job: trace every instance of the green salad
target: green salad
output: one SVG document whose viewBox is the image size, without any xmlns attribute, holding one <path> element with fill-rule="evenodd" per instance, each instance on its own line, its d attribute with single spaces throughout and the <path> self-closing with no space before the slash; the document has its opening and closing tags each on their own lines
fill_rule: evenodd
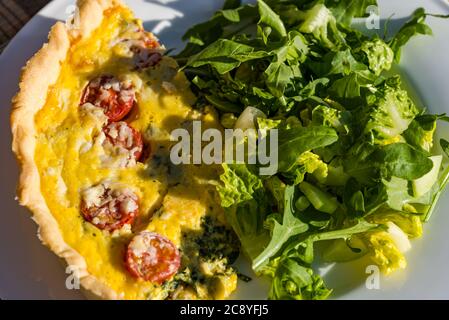
<svg viewBox="0 0 449 320">
<path fill-rule="evenodd" d="M 422 236 L 422 224 L 429 219 L 449 178 L 449 171 L 446 167 L 449 143 L 445 140 L 434 141 L 437 122 L 449 120 L 448 116 L 427 114 L 423 106 L 415 104 L 401 83 L 401 76 L 391 68 L 400 61 L 402 47 L 415 35 L 433 33 L 424 20 L 430 15 L 419 8 L 394 36 L 368 35 L 351 26 L 353 18 L 365 16 L 369 5 L 377 5 L 376 0 L 318 0 L 260 0 L 255 4 L 243 4 L 238 0 L 227 0 L 223 8 L 208 21 L 191 27 L 185 34 L 186 48 L 175 57 L 192 83 L 192 89 L 198 97 L 196 108 L 211 105 L 218 109 L 224 128 L 238 128 L 241 119 L 250 109 L 256 129 L 278 129 L 279 166 L 276 173 L 270 176 L 261 176 L 256 165 L 242 163 L 224 164 L 218 191 L 229 223 L 240 239 L 242 251 L 248 256 L 257 275 L 271 277 L 270 299 L 326 299 L 332 291 L 311 267 L 318 255 L 327 262 L 345 262 L 367 255 L 386 275 L 407 266 L 404 254 L 411 247 L 410 239 Z"/>
</svg>

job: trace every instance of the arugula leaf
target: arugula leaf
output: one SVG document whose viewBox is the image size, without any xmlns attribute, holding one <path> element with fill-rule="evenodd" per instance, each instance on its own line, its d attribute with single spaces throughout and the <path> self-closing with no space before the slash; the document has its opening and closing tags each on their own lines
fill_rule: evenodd
<svg viewBox="0 0 449 320">
<path fill-rule="evenodd" d="M 388 43 L 393 51 L 395 56 L 395 60 L 397 63 L 400 61 L 401 53 L 401 48 L 414 36 L 419 34 L 426 35 L 432 35 L 432 31 L 430 27 L 425 23 L 426 14 L 424 8 L 418 8 L 412 15 L 410 19 L 397 33 Z"/>
<path fill-rule="evenodd" d="M 314 242 L 328 240 L 343 239 L 347 239 L 355 234 L 371 231 L 379 227 L 377 224 L 373 224 L 368 222 L 364 220 L 360 220 L 354 225 L 350 227 L 344 228 L 340 230 L 336 230 L 319 233 L 310 236 L 307 240 Z"/>
<path fill-rule="evenodd" d="M 319 241 L 342 239 L 347 240 L 352 236 L 356 234 L 362 234 L 371 231 L 377 230 L 379 227 L 379 225 L 368 222 L 365 220 L 360 220 L 351 226 L 346 228 L 342 228 L 338 230 L 325 231 L 307 235 L 303 239 L 296 242 L 291 242 L 284 250 L 282 254 L 287 256 L 292 254 L 300 258 L 304 263 L 309 265 L 313 262 L 314 258 L 314 244 Z"/>
<path fill-rule="evenodd" d="M 240 31 L 245 30 L 257 21 L 258 15 L 257 9 L 251 5 L 244 5 L 236 8 L 237 1 L 229 1 L 229 3 L 225 3 L 223 10 L 217 11 L 210 20 L 196 25 L 187 30 L 182 39 L 183 40 L 188 42 L 183 51 L 176 56 L 177 60 L 183 66 L 189 57 L 196 54 L 212 43 L 221 38 L 226 38 L 230 39 L 234 34 L 238 34 Z"/>
<path fill-rule="evenodd" d="M 242 108 L 238 105 L 228 102 L 230 101 L 222 100 L 216 96 L 210 95 L 205 95 L 205 99 L 216 108 L 224 112 L 234 113 L 238 113 L 242 111 Z"/>
<path fill-rule="evenodd" d="M 266 77 L 265 83 L 269 91 L 276 97 L 282 97 L 285 93 L 287 86 L 293 82 L 295 78 L 301 78 L 302 76 L 299 66 L 299 61 L 303 60 L 308 51 L 308 48 L 304 38 L 300 35 L 294 33 L 290 33 L 288 42 L 283 45 L 280 49 L 276 49 L 272 51 L 272 54 L 276 56 L 276 60 L 272 61 L 264 73 Z"/>
<path fill-rule="evenodd" d="M 319 87 L 322 86 L 327 86 L 329 83 L 329 79 L 324 77 L 322 78 L 316 79 L 312 81 L 311 81 L 301 89 L 299 93 L 300 95 L 298 101 L 302 101 L 304 99 L 309 98 L 313 96 L 317 93 Z"/>
<path fill-rule="evenodd" d="M 226 10 L 222 10 L 221 13 L 223 16 L 223 17 L 232 22 L 240 22 L 240 16 L 238 12 L 238 11 L 230 9 Z"/>
<path fill-rule="evenodd" d="M 308 225 L 303 222 L 294 215 L 295 209 L 294 201 L 295 191 L 295 187 L 291 186 L 287 186 L 285 189 L 284 198 L 284 204 L 283 206 L 284 210 L 282 218 L 282 223 L 278 222 L 276 218 L 273 217 L 268 220 L 269 224 L 272 225 L 271 239 L 268 245 L 258 257 L 253 260 L 253 269 L 258 270 L 272 257 L 275 255 L 290 238 L 299 234 L 303 233 L 308 230 Z"/>
</svg>

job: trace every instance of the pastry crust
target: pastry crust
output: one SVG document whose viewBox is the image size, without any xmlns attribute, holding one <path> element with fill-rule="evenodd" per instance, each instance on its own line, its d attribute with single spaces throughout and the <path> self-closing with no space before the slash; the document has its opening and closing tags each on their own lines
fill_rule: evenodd
<svg viewBox="0 0 449 320">
<path fill-rule="evenodd" d="M 60 73 L 61 63 L 65 60 L 72 43 L 77 40 L 85 38 L 102 23 L 104 10 L 123 4 L 120 0 L 78 0 L 79 16 L 79 23 L 75 29 L 71 29 L 64 23 L 58 22 L 53 26 L 49 34 L 48 43 L 29 60 L 22 72 L 19 92 L 12 101 L 13 107 L 11 118 L 11 125 L 13 137 L 12 147 L 21 166 L 21 171 L 18 188 L 18 196 L 20 204 L 29 208 L 33 213 L 33 218 L 39 227 L 38 235 L 42 242 L 60 257 L 65 259 L 69 266 L 75 269 L 81 284 L 88 294 L 101 299 L 116 299 L 120 298 L 116 292 L 88 272 L 85 259 L 65 242 L 56 220 L 48 208 L 40 189 L 40 178 L 35 159 L 36 138 L 35 115 L 45 104 L 48 90 L 57 80 Z"/>
</svg>

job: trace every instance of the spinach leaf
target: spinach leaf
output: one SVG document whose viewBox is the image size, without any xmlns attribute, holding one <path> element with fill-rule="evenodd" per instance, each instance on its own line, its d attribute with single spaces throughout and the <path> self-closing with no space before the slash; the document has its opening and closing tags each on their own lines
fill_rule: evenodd
<svg viewBox="0 0 449 320">
<path fill-rule="evenodd" d="M 420 178 L 431 170 L 433 166 L 432 162 L 425 153 L 418 150 L 405 143 L 396 143 L 381 147 L 375 146 L 368 143 L 362 143 L 357 146 L 354 146 L 346 156 L 345 167 L 345 172 L 356 179 L 361 183 L 371 185 L 379 181 L 383 177 L 389 180 L 393 176 L 409 180 L 414 180 Z"/>
<path fill-rule="evenodd" d="M 379 169 L 378 164 L 374 160 L 374 156 L 377 149 L 374 145 L 368 142 L 364 141 L 359 141 L 348 151 L 344 157 L 343 165 L 345 173 L 354 178 L 360 183 L 368 186 L 372 185 L 378 181 L 379 177 Z"/>
<path fill-rule="evenodd" d="M 340 98 L 356 98 L 361 96 L 361 89 L 372 86 L 373 82 L 375 79 L 374 75 L 368 70 L 362 70 L 353 72 L 348 75 L 333 82 L 332 86 L 329 88 L 329 92 Z"/>
<path fill-rule="evenodd" d="M 432 161 L 428 158 L 426 154 L 413 148 L 407 144 L 403 143 L 396 143 L 384 147 L 376 154 L 375 159 L 378 163 L 385 177 L 389 177 L 394 176 L 408 180 L 414 180 L 420 178 L 431 170 L 433 166 Z"/>
<path fill-rule="evenodd" d="M 288 129 L 279 129 L 279 144 L 278 148 L 279 160 L 279 172 L 288 172 L 296 165 L 299 157 L 303 153 L 318 148 L 330 145 L 338 140 L 338 136 L 335 130 L 331 128 L 323 126 L 312 126 L 307 128 L 301 127 L 296 127 Z"/>
<path fill-rule="evenodd" d="M 276 14 L 263 0 L 258 0 L 258 6 L 260 17 L 259 23 L 259 27 L 263 29 L 268 28 L 275 32 L 278 38 L 282 38 L 287 36 L 287 32 L 283 23 L 278 14 Z"/>
<path fill-rule="evenodd" d="M 215 69 L 220 74 L 226 73 L 240 66 L 242 62 L 262 58 L 268 55 L 266 51 L 255 51 L 253 47 L 226 39 L 219 39 L 197 54 L 189 58 L 186 66 L 195 68 L 196 67 L 200 67 L 205 65 L 209 65 Z"/>
<path fill-rule="evenodd" d="M 367 70 L 367 66 L 357 61 L 352 54 L 350 49 L 345 49 L 347 50 L 337 52 L 332 54 L 333 55 L 332 59 L 330 63 L 329 69 L 326 75 L 328 76 L 330 75 L 337 74 L 348 75 L 352 72 L 357 71 Z"/>
<path fill-rule="evenodd" d="M 365 206 L 365 202 L 364 195 L 362 191 L 362 187 L 358 181 L 354 178 L 350 178 L 345 185 L 345 189 L 343 195 L 343 202 L 346 207 L 348 211 L 347 212 L 348 216 L 353 217 L 351 218 L 363 216 L 366 211 Z"/>
</svg>

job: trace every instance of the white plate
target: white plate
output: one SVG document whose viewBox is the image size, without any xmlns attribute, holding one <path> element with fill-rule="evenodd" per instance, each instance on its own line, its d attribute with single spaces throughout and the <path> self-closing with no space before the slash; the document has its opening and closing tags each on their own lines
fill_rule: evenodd
<svg viewBox="0 0 449 320">
<path fill-rule="evenodd" d="M 10 150 L 11 137 L 9 123 L 10 101 L 16 91 L 20 69 L 45 40 L 49 29 L 56 21 L 67 17 L 68 8 L 75 1 L 59 0 L 51 3 L 30 21 L 13 40 L 0 57 L 0 149 L 1 155 L 0 200 L 2 219 L 0 226 L 0 299 L 82 299 L 81 292 L 67 290 L 65 286 L 66 274 L 63 266 L 51 252 L 41 245 L 36 236 L 37 229 L 28 211 L 18 206 L 14 198 L 18 175 L 16 162 Z M 413 249 L 407 254 L 408 268 L 403 272 L 398 272 L 387 279 L 382 277 L 379 290 L 368 290 L 365 285 L 366 276 L 364 261 L 321 269 L 329 286 L 335 289 L 333 298 L 344 299 L 449 299 L 449 214 L 449 191 L 442 198 L 430 222 L 425 226 L 424 235 L 421 239 L 413 241 Z M 432 113 L 449 113 L 449 83 L 447 79 L 449 72 L 449 21 L 432 18 L 427 19 L 434 32 L 434 37 L 417 37 L 404 49 L 401 67 L 420 99 Z M 181 36 L 189 26 L 206 19 L 222 5 L 222 0 L 129 0 L 128 4 L 145 23 L 146 30 L 159 29 L 157 33 L 164 44 L 169 48 L 178 48 L 182 47 Z M 391 27 L 396 28 L 416 7 L 423 6 L 430 12 L 449 14 L 448 2 L 441 0 L 380 0 L 381 17 L 385 19 L 394 14 Z M 266 299 L 266 285 L 257 279 L 249 284 L 241 283 L 236 298 L 253 299 Z"/>
</svg>

